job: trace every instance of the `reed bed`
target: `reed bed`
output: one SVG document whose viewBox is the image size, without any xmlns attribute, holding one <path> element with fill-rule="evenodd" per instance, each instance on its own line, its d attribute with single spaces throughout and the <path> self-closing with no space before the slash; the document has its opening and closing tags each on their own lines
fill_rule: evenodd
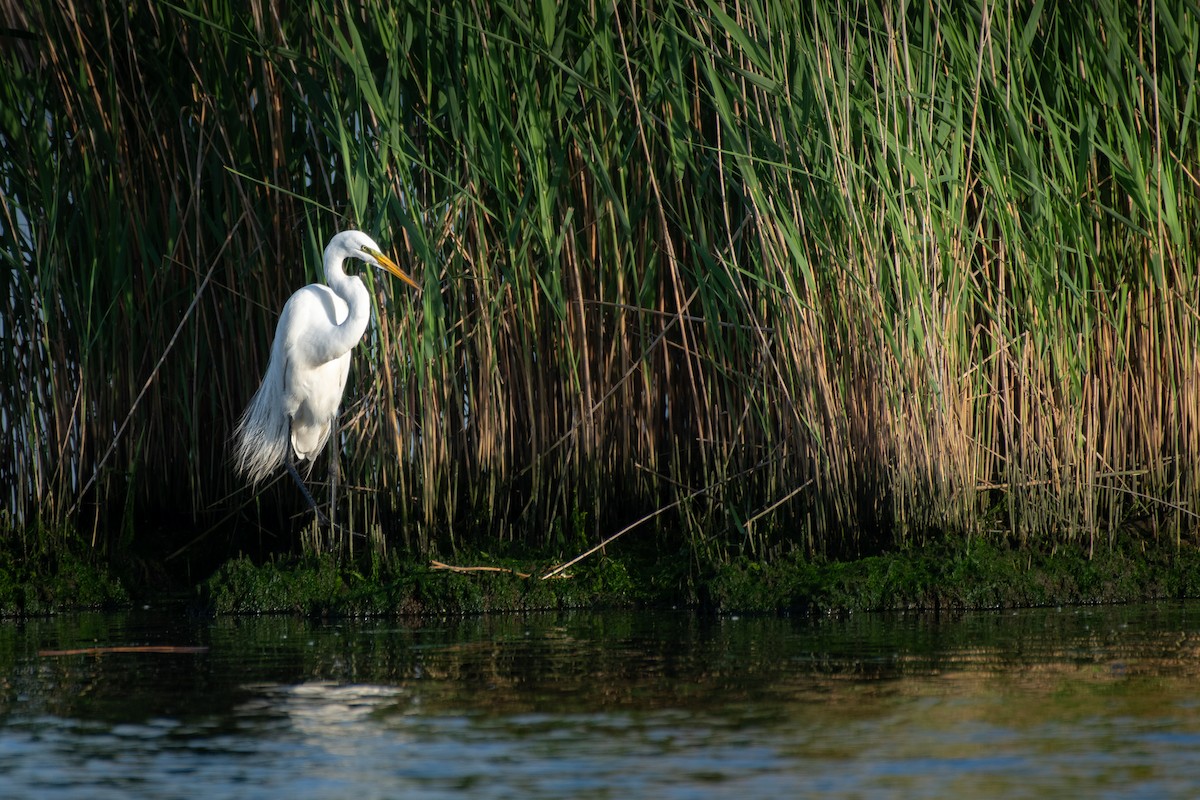
<svg viewBox="0 0 1200 800">
<path fill-rule="evenodd" d="M 85 4 L 4 0 L 0 96 L 3 346 L 0 357 L 0 480 L 14 530 L 76 528 L 103 552 L 155 551 L 181 557 L 291 547 L 302 503 L 283 483 L 254 496 L 233 476 L 227 436 L 264 370 L 277 313 L 292 290 L 318 277 L 320 248 L 338 228 L 360 226 L 391 247 L 425 288 L 420 296 L 373 278 L 377 320 L 356 355 L 342 420 L 342 518 L 383 546 L 433 552 L 510 542 L 573 554 L 644 518 L 628 535 L 704 559 L 873 552 L 949 534 L 1044 547 L 1106 544 L 1119 530 L 1194 545 L 1200 532 L 1200 281 L 1197 276 L 1199 17 L 1188 2 L 1059 4 L 841 3 L 687 0 L 647 3 L 275 3 Z"/>
</svg>

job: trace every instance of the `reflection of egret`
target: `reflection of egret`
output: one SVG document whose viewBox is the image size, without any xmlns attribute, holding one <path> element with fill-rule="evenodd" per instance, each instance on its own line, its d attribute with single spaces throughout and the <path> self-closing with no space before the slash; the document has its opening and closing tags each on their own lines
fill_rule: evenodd
<svg viewBox="0 0 1200 800">
<path fill-rule="evenodd" d="M 370 296 L 361 278 L 345 274 L 342 263 L 352 257 L 392 273 L 415 288 L 419 288 L 365 233 L 349 230 L 335 235 L 324 251 L 325 284 L 310 284 L 295 292 L 285 304 L 278 323 L 265 377 L 241 418 L 234 435 L 234 455 L 238 469 L 256 485 L 283 464 L 319 517 L 324 518 L 296 469 L 296 462 L 311 465 L 336 427 L 336 417 L 347 378 L 352 348 L 362 339 L 370 314 Z M 336 488 L 336 453 L 330 465 Z"/>
<path fill-rule="evenodd" d="M 361 748 L 374 734 L 386 731 L 389 747 L 395 746 L 404 734 L 403 715 L 409 712 L 412 699 L 401 687 L 369 684 L 342 684 L 326 681 L 312 681 L 296 685 L 264 684 L 243 686 L 254 695 L 239 708 L 239 716 L 249 720 L 284 716 L 293 731 L 301 736 L 308 745 L 339 757 L 362 756 Z"/>
</svg>

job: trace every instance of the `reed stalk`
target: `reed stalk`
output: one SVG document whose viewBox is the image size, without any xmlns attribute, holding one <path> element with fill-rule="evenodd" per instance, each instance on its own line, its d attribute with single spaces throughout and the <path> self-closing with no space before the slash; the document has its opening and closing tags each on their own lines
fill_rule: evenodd
<svg viewBox="0 0 1200 800">
<path fill-rule="evenodd" d="M 199 559 L 290 547 L 299 501 L 284 483 L 255 495 L 239 485 L 228 463 L 227 434 L 263 373 L 277 313 L 292 290 L 318 277 L 320 248 L 338 228 L 361 226 L 389 245 L 426 289 L 418 296 L 372 277 L 377 319 L 355 357 L 338 445 L 347 489 L 339 517 L 357 530 L 383 530 L 374 544 L 430 552 L 509 542 L 574 554 L 651 515 L 657 531 L 630 533 L 707 558 L 872 552 L 949 534 L 1045 547 L 1082 542 L 1101 547 L 1121 530 L 1195 544 L 1200 528 L 1200 283 L 1196 274 L 1200 147 L 1196 92 L 1200 21 L 1189 3 L 990 4 L 831 2 L 814 5 L 686 0 L 649 4 L 251 2 L 245 9 L 204 0 L 168 5 L 3 1 L 0 100 L 3 340 L 0 362 L 0 480 L 13 530 L 73 525 L 102 552 L 162 551 Z"/>
</svg>

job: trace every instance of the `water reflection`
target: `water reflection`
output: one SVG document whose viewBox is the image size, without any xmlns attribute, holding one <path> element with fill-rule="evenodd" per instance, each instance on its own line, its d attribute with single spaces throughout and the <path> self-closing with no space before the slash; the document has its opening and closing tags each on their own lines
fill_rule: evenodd
<svg viewBox="0 0 1200 800">
<path fill-rule="evenodd" d="M 950 616 L 872 615 L 843 619 L 712 618 L 688 614 L 556 614 L 401 622 L 318 622 L 286 618 L 191 619 L 170 614 L 88 615 L 0 624 L 0 796 L 13 797 L 193 796 L 201 783 L 207 797 L 462 796 L 761 797 L 813 792 L 852 796 L 1060 796 L 1104 786 L 1107 793 L 1186 797 L 1200 780 L 1199 605 L 1174 604 L 1102 609 L 1054 609 Z M 136 644 L 207 646 L 204 653 L 38 656 L 41 650 Z"/>
</svg>

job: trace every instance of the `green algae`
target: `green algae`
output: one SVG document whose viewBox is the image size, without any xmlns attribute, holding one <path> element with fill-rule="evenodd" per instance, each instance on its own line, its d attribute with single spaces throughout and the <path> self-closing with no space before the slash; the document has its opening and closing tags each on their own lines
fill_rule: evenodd
<svg viewBox="0 0 1200 800">
<path fill-rule="evenodd" d="M 695 562 L 684 572 L 677 558 L 652 560 L 605 557 L 575 567 L 567 577 L 542 581 L 544 562 L 463 556 L 458 563 L 483 565 L 487 568 L 460 571 L 409 560 L 375 561 L 368 570 L 357 569 L 328 556 L 281 557 L 258 565 L 244 557 L 229 561 L 198 589 L 198 598 L 215 613 L 297 613 L 315 615 L 471 614 L 561 608 L 610 608 L 686 606 L 726 613 L 827 613 L 897 609 L 940 610 L 1110 603 L 1200 596 L 1200 550 L 1122 542 L 1090 554 L 1083 548 L 1059 547 L 1046 551 L 944 541 L 935 544 L 847 561 L 780 558 L 769 564 L 746 558 L 696 571 Z"/>
<path fill-rule="evenodd" d="M 456 615 L 572 608 L 692 607 L 718 613 L 835 613 L 847 611 L 971 609 L 1114 603 L 1200 597 L 1200 548 L 1123 536 L 1091 553 L 1085 546 L 1008 546 L 949 538 L 856 559 L 807 558 L 795 553 L 765 561 L 748 557 L 709 562 L 685 550 L 667 555 L 649 548 L 596 556 L 575 565 L 562 576 L 543 581 L 560 554 L 460 552 L 449 565 L 411 557 L 367 555 L 355 559 L 308 554 L 256 560 L 244 555 L 228 560 L 202 580 L 170 583 L 146 579 L 154 567 L 128 562 L 108 564 L 76 536 L 9 537 L 0 549 L 0 615 L 37 615 L 84 608 L 114 608 L 187 596 L 194 608 L 217 614 L 277 613 L 316 616 Z"/>
<path fill-rule="evenodd" d="M 11 616 L 41 615 L 70 609 L 103 609 L 127 607 L 131 600 L 124 581 L 118 578 L 110 567 L 92 553 L 86 545 L 73 536 L 38 536 L 25 539 L 9 536 L 0 547 L 0 615 Z M 29 542 L 34 542 L 29 548 L 24 547 Z"/>
</svg>

